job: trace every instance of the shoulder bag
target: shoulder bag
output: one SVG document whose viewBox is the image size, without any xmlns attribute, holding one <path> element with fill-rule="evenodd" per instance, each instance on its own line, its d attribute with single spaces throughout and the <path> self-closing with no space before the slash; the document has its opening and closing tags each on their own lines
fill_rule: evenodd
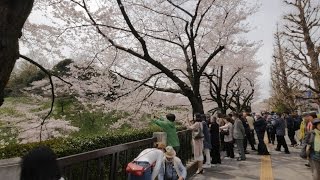
<svg viewBox="0 0 320 180">
<path fill-rule="evenodd" d="M 127 165 L 125 171 L 126 169 L 126 173 L 129 173 L 136 176 L 143 176 L 144 172 L 148 169 L 151 168 L 152 165 L 150 165 L 146 167 L 141 166 L 137 164 L 133 161 L 131 163 L 130 161 Z M 151 152 L 152 150 L 148 152 L 134 159 L 137 159 Z"/>
</svg>

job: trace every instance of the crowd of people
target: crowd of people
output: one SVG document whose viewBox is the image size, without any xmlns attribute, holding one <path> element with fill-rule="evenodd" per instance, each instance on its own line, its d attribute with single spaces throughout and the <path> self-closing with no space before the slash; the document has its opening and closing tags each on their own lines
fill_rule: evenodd
<svg viewBox="0 0 320 180">
<path fill-rule="evenodd" d="M 305 165 L 312 168 L 313 175 L 314 179 L 319 179 L 320 161 L 320 141 L 318 125 L 320 121 L 317 117 L 316 113 L 304 113 L 301 117 L 295 113 L 273 113 L 275 112 L 255 113 L 244 112 L 242 113 L 233 113 L 226 115 L 219 113 L 215 117 L 208 114 L 202 114 L 196 113 L 193 120 L 188 122 L 186 125 L 193 133 L 193 140 L 192 140 L 194 159 L 197 163 L 198 169 L 196 173 L 199 174 L 204 173 L 204 169 L 221 164 L 222 159 L 236 158 L 237 161 L 246 161 L 246 154 L 250 154 L 246 147 L 250 146 L 252 151 L 256 151 L 256 155 L 270 155 L 264 137 L 267 133 L 267 142 L 272 145 L 276 144 L 275 151 L 281 151 L 283 149 L 285 154 L 290 154 L 289 148 L 285 139 L 286 134 L 288 135 L 291 147 L 301 146 L 305 146 L 308 154 L 306 158 L 310 161 Z M 168 144 L 175 146 L 179 143 L 174 126 L 175 116 L 169 113 L 166 120 L 155 120 L 154 122 L 161 127 L 164 131 L 168 133 Z M 162 124 L 170 123 L 170 128 Z M 235 155 L 235 148 L 239 155 Z M 259 143 L 256 144 L 255 136 Z M 170 143 L 170 139 L 176 140 Z M 295 134 L 299 130 L 299 134 Z M 169 137 L 172 135 L 177 137 Z"/>
<path fill-rule="evenodd" d="M 320 120 L 315 112 L 305 113 L 301 116 L 294 114 L 285 113 L 281 114 L 277 113 L 256 113 L 252 114 L 246 112 L 242 113 L 234 113 L 226 115 L 220 114 L 214 116 L 196 113 L 193 121 L 189 121 L 186 125 L 188 129 L 192 130 L 192 142 L 194 159 L 197 163 L 197 174 L 204 174 L 204 169 L 213 167 L 221 163 L 223 159 L 236 158 L 237 161 L 246 161 L 247 147 L 249 143 L 251 150 L 255 151 L 259 155 L 270 155 L 264 140 L 265 133 L 267 133 L 268 144 L 273 144 L 277 143 L 275 150 L 280 151 L 283 146 L 284 154 L 291 154 L 285 139 L 286 127 L 291 147 L 302 146 L 300 156 L 306 159 L 306 166 L 311 167 L 313 178 L 315 180 L 320 180 Z M 167 135 L 167 142 L 157 142 L 153 148 L 148 148 L 144 150 L 135 158 L 128 165 L 126 169 L 129 180 L 152 180 L 156 179 L 163 180 L 184 180 L 187 176 L 187 171 L 177 154 L 180 150 L 180 145 L 175 124 L 175 114 L 169 114 L 164 118 L 151 121 L 162 128 Z M 47 180 L 61 180 L 63 179 L 56 160 L 56 156 L 50 148 L 46 147 L 38 147 L 31 151 L 23 157 L 21 168 L 21 180 Z M 256 146 L 255 136 L 259 140 Z M 295 133 L 299 130 L 298 137 Z M 234 151 L 235 147 L 239 155 Z"/>
</svg>

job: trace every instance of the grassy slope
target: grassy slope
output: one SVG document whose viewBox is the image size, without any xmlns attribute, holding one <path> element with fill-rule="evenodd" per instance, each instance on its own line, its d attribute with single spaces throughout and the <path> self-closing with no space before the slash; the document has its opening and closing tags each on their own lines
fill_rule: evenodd
<svg viewBox="0 0 320 180">
<path fill-rule="evenodd" d="M 73 99 L 57 99 L 55 103 L 53 112 L 51 116 L 55 119 L 64 119 L 71 122 L 71 125 L 80 128 L 80 130 L 71 134 L 71 136 L 90 136 L 94 135 L 103 134 L 108 131 L 109 126 L 115 122 L 120 118 L 128 116 L 128 113 L 122 112 L 118 112 L 114 111 L 109 113 L 103 113 L 102 111 L 94 112 L 89 112 L 82 106 Z M 11 118 L 19 117 L 22 118 L 25 114 L 19 110 L 19 105 L 32 106 L 31 108 L 27 109 L 28 113 L 35 114 L 39 114 L 39 112 L 42 112 L 41 116 L 44 116 L 49 110 L 51 103 L 49 100 L 44 100 L 40 101 L 33 98 L 27 97 L 10 97 L 5 99 L 6 106 L 0 108 L 0 119 L 2 123 L 0 125 L 0 132 L 5 130 L 8 131 L 8 127 L 6 125 Z M 123 127 L 124 129 L 131 128 L 129 125 L 125 124 Z M 4 124 L 4 118 L 6 121 Z"/>
</svg>

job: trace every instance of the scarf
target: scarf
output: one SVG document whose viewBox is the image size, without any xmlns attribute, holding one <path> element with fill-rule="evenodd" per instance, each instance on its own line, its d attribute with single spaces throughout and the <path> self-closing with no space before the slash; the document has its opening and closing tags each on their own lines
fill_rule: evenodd
<svg viewBox="0 0 320 180">
<path fill-rule="evenodd" d="M 311 132 L 313 128 L 313 126 L 312 122 L 308 122 L 307 127 L 307 132 Z"/>
<path fill-rule="evenodd" d="M 314 151 L 316 152 L 320 152 L 320 130 L 316 129 L 313 131 L 315 132 L 314 147 Z"/>
</svg>

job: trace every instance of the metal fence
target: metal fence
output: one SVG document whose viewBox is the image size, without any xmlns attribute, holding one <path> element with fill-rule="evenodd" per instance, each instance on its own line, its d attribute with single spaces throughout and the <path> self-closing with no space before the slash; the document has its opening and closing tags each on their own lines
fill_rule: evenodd
<svg viewBox="0 0 320 180">
<path fill-rule="evenodd" d="M 63 176 L 66 180 L 122 180 L 127 179 L 127 175 L 125 172 L 125 168 L 128 162 L 132 160 L 144 149 L 152 147 L 154 143 L 157 139 L 155 137 L 141 140 L 118 145 L 95 150 L 93 151 L 82 153 L 61 158 L 57 159 L 62 170 Z M 191 138 L 191 131 L 187 130 L 177 132 L 180 142 L 180 150 L 178 154 L 184 164 L 189 161 L 192 157 Z"/>
</svg>

